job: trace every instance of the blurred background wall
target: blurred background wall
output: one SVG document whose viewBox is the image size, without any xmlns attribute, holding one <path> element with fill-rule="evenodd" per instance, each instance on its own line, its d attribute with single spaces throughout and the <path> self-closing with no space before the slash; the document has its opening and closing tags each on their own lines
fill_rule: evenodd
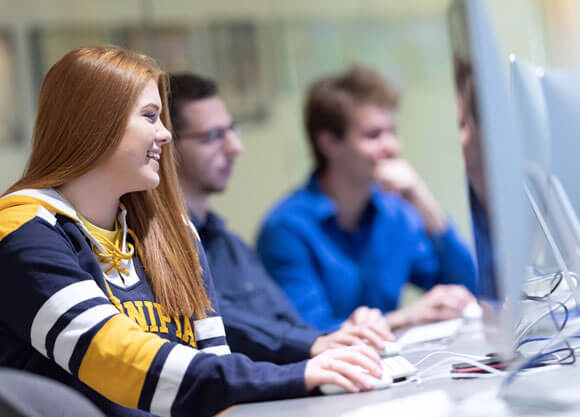
<svg viewBox="0 0 580 417">
<path fill-rule="evenodd" d="M 403 100 L 399 118 L 399 128 L 405 155 L 418 170 L 443 206 L 467 236 L 471 233 L 466 207 L 464 175 L 458 139 L 457 120 L 445 16 L 448 0 L 387 1 L 383 0 L 215 0 L 211 1 L 187 0 L 100 0 L 0 0 L 0 189 L 4 190 L 21 175 L 29 150 L 36 100 L 43 75 L 56 60 L 73 48 L 96 44 L 116 44 L 146 53 L 158 59 L 168 71 L 195 71 L 217 80 L 235 118 L 242 121 L 245 152 L 240 156 L 228 192 L 213 199 L 213 205 L 250 244 L 264 212 L 280 197 L 304 181 L 310 169 L 310 160 L 302 128 L 301 105 L 305 89 L 316 77 L 341 71 L 354 62 L 377 68 L 402 89 Z M 505 58 L 511 52 L 540 65 L 576 65 L 580 60 L 578 44 L 578 0 L 485 0 Z"/>
</svg>

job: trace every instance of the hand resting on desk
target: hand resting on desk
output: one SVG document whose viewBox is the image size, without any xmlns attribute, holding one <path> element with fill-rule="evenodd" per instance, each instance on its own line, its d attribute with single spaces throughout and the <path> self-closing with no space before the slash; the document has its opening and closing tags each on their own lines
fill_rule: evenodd
<svg viewBox="0 0 580 417">
<path fill-rule="evenodd" d="M 429 291 L 417 301 L 409 306 L 389 313 L 386 317 L 391 329 L 395 330 L 412 326 L 438 321 L 448 320 L 461 317 L 464 309 L 467 305 L 477 302 L 475 298 L 463 285 L 437 285 Z"/>
</svg>

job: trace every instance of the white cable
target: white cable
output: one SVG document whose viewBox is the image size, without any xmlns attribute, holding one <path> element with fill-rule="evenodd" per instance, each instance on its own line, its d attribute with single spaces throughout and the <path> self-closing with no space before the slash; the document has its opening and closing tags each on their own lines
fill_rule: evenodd
<svg viewBox="0 0 580 417">
<path fill-rule="evenodd" d="M 480 373 L 463 373 L 459 374 L 449 373 L 443 374 L 437 374 L 429 377 L 423 378 L 417 377 L 416 385 L 419 385 L 428 381 L 440 379 L 459 379 L 466 378 L 473 379 L 496 378 L 504 374 L 492 374 L 488 373 L 484 374 Z"/>
<path fill-rule="evenodd" d="M 439 351 L 435 352 L 432 352 L 428 354 L 421 359 L 417 362 L 413 364 L 416 368 L 417 367 L 423 363 L 429 358 L 434 356 L 443 354 L 450 355 L 457 357 L 461 357 L 463 359 L 465 358 L 474 360 L 478 361 L 479 360 L 483 360 L 488 358 L 490 357 L 485 356 L 481 356 L 464 354 L 455 352 L 447 351 Z"/>
<path fill-rule="evenodd" d="M 539 322 L 549 315 L 553 313 L 553 312 L 552 308 L 550 308 L 536 319 L 529 324 L 528 325 L 528 326 L 519 332 L 521 334 L 516 338 L 519 339 L 523 339 L 527 332 L 534 326 Z M 572 299 L 572 295 L 570 295 L 561 303 L 565 305 Z M 556 307 L 561 308 L 561 304 L 557 304 Z"/>
<path fill-rule="evenodd" d="M 544 273 L 541 271 L 536 270 L 534 266 L 534 272 L 542 274 L 541 276 L 537 276 L 529 278 L 526 279 L 525 284 L 534 283 L 540 282 L 546 280 L 553 280 L 556 274 L 558 274 L 548 272 Z M 570 278 L 575 282 L 575 287 L 578 287 L 578 281 L 579 283 L 578 277 L 575 272 L 570 271 L 569 274 Z"/>
<path fill-rule="evenodd" d="M 543 313 L 529 324 L 525 328 L 519 332 L 519 335 L 516 335 L 516 340 L 514 348 L 524 339 L 526 335 L 530 330 L 532 328 L 537 324 L 548 316 L 552 314 L 553 312 L 552 308 L 550 308 L 545 312 Z M 572 295 L 570 295 L 561 303 L 565 305 L 572 299 Z M 555 307 L 561 308 L 561 304 L 556 304 Z"/>
<path fill-rule="evenodd" d="M 554 338 L 552 337 L 547 337 L 543 339 L 541 337 L 540 340 L 536 340 L 530 341 L 525 343 L 525 345 L 537 343 L 548 342 L 552 340 Z M 580 345 L 572 345 L 571 344 L 570 349 L 574 350 L 575 354 L 578 351 L 580 351 Z M 559 356 L 555 353 L 552 354 L 552 355 L 557 357 Z M 570 344 L 570 342 L 567 343 Z"/>
<path fill-rule="evenodd" d="M 427 373 L 432 370 L 442 366 L 448 363 L 453 363 L 459 360 L 466 362 L 476 367 L 486 371 L 492 374 L 498 374 L 500 375 L 505 373 L 475 360 L 473 360 L 462 355 L 463 356 L 457 356 L 445 359 L 423 370 L 416 375 L 420 376 Z"/>
<path fill-rule="evenodd" d="M 439 379 L 458 379 L 467 378 L 474 379 L 495 378 L 501 376 L 505 376 L 505 372 L 501 372 L 500 374 L 494 374 L 488 373 L 484 374 L 480 373 L 452 373 L 448 372 L 434 375 L 424 378 L 416 376 L 414 381 L 409 381 L 414 382 L 418 385 L 428 381 Z M 522 375 L 530 375 L 551 370 L 555 367 L 561 367 L 562 365 L 555 363 L 556 364 L 551 364 L 541 367 L 536 368 L 526 369 L 522 371 Z"/>
<path fill-rule="evenodd" d="M 553 363 L 555 364 L 546 364 L 548 365 L 538 367 L 525 369 L 521 371 L 521 375 L 523 376 L 536 374 L 553 370 L 557 368 L 562 368 L 560 367 L 564 366 L 558 363 Z"/>
<path fill-rule="evenodd" d="M 567 302 L 568 302 L 572 294 L 566 299 L 565 299 L 563 303 L 559 303 L 555 304 L 552 301 L 552 297 L 550 293 L 544 300 L 540 300 L 539 302 L 543 302 L 548 304 L 548 309 L 547 314 L 550 315 L 557 332 L 561 332 L 562 328 L 563 327 L 559 326 L 555 318 L 554 313 L 557 308 L 561 308 L 566 314 L 567 317 L 569 313 L 565 304 Z M 519 345 L 514 345 L 514 349 L 515 351 Z M 530 326 L 527 327 L 526 332 L 530 330 Z M 534 325 L 540 321 L 535 321 Z M 542 318 L 547 316 L 545 313 Z M 566 318 L 564 324 L 568 321 Z M 525 333 L 522 334 L 525 335 Z M 524 340 L 526 339 L 521 339 Z"/>
<path fill-rule="evenodd" d="M 548 341 L 540 350 L 535 356 L 541 355 L 549 349 L 565 340 L 570 336 L 572 336 L 580 332 L 580 321 L 573 323 L 565 328 L 560 332 L 553 338 Z M 519 372 L 521 369 L 517 369 L 512 372 Z"/>
<path fill-rule="evenodd" d="M 430 341 L 428 342 L 423 342 L 413 348 L 413 345 L 404 346 L 404 350 L 405 354 L 421 353 L 439 351 L 444 348 L 448 346 L 448 343 L 444 341 Z"/>
</svg>

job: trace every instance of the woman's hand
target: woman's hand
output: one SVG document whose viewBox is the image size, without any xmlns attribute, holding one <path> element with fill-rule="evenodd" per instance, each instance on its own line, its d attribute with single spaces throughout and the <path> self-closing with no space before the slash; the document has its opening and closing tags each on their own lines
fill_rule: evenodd
<svg viewBox="0 0 580 417">
<path fill-rule="evenodd" d="M 364 345 L 357 345 L 355 346 L 345 347 L 328 350 L 308 361 L 305 371 L 305 379 L 306 387 L 308 391 L 325 384 L 331 384 L 339 386 L 350 392 L 358 392 L 362 389 L 368 390 L 374 388 L 368 377 L 360 368 L 367 371 L 370 375 L 376 378 L 382 378 L 382 369 L 379 355 L 371 347 Z"/>
</svg>

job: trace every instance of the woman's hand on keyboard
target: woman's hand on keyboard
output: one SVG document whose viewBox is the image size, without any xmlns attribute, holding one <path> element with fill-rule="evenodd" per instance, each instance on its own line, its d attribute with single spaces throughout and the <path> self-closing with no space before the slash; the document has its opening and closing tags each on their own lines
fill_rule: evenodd
<svg viewBox="0 0 580 417">
<path fill-rule="evenodd" d="M 350 392 L 359 392 L 361 388 L 368 390 L 373 388 L 372 384 L 369 380 L 368 375 L 361 371 L 361 368 L 376 378 L 381 378 L 382 374 L 382 369 L 379 355 L 371 347 L 364 345 L 357 345 L 355 346 L 345 347 L 327 350 L 307 362 L 305 373 L 305 381 L 307 390 L 310 391 L 317 387 L 327 384 L 331 384 L 339 386 Z"/>
</svg>

